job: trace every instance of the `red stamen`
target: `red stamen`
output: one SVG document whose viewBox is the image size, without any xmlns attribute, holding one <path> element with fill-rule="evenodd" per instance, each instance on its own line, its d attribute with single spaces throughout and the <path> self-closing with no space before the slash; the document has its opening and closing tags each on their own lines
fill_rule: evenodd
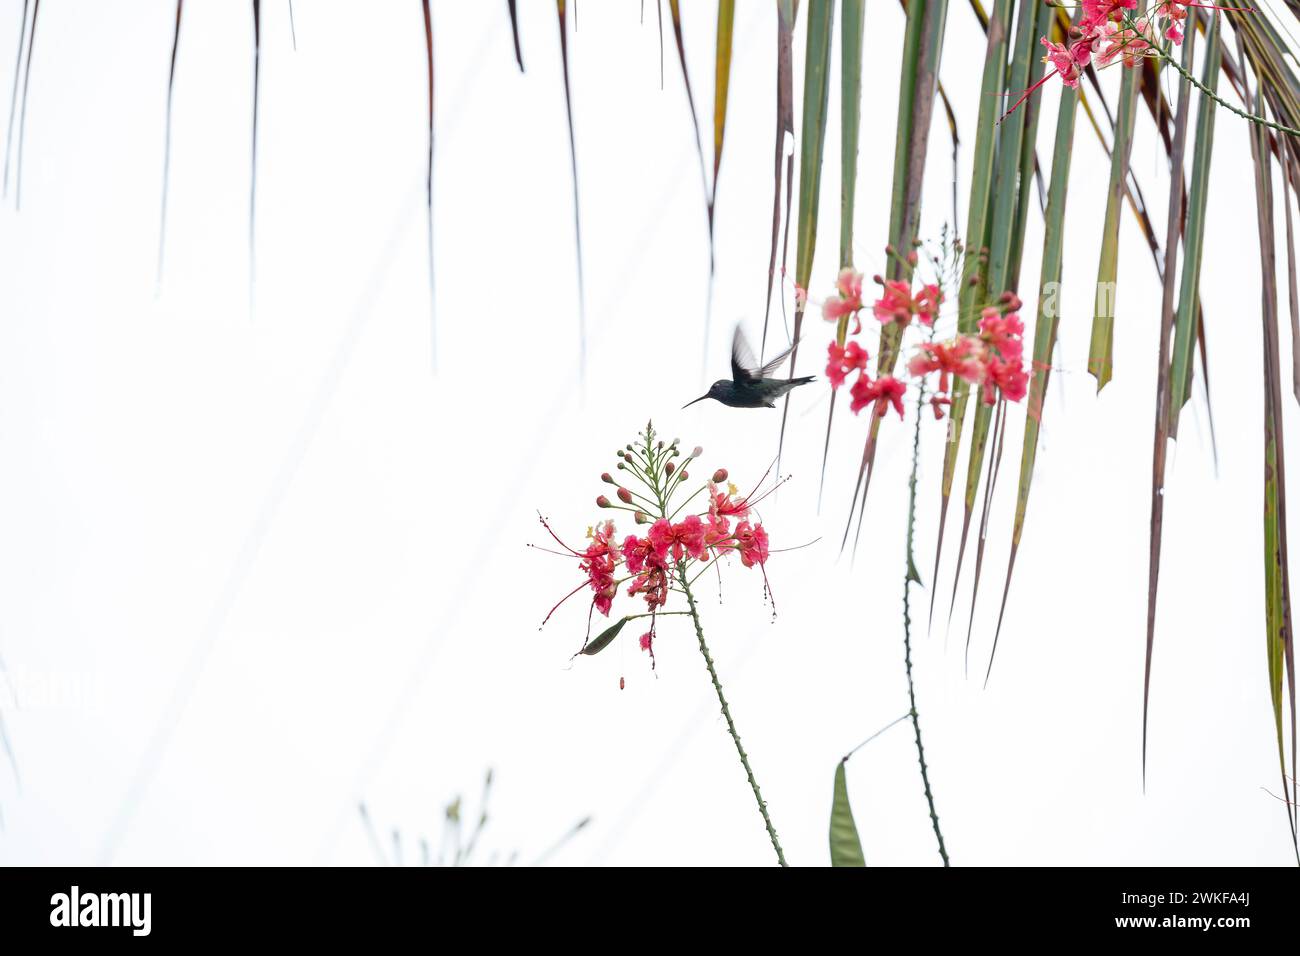
<svg viewBox="0 0 1300 956">
<path fill-rule="evenodd" d="M 1017 109 L 1023 103 L 1040 87 L 1053 77 L 1057 75 L 1059 71 L 1054 69 L 1022 93 L 1020 97 L 998 120 L 998 124 Z"/>
<path fill-rule="evenodd" d="M 539 628 L 544 627 L 551 617 L 560 606 L 573 596 L 584 588 L 588 586 L 588 582 L 584 581 L 577 586 L 574 590 L 570 592 L 555 605 L 546 616 Z"/>
<path fill-rule="evenodd" d="M 539 521 L 542 525 L 552 537 L 558 543 L 572 554 L 581 557 L 585 557 L 582 553 L 573 549 L 560 539 L 551 528 L 544 517 L 539 513 Z"/>
</svg>

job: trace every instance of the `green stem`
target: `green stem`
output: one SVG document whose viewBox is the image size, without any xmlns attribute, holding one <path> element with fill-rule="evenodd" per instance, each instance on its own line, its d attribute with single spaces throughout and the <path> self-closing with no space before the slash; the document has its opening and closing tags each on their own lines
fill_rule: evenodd
<svg viewBox="0 0 1300 956">
<path fill-rule="evenodd" d="M 910 706 L 909 715 L 913 724 L 922 780 L 933 828 L 937 839 L 939 852 L 945 868 L 950 864 L 934 803 L 923 746 L 912 669 L 911 649 L 910 584 L 916 577 L 913 550 L 916 491 L 919 462 L 920 430 L 924 405 L 924 390 L 919 388 L 916 409 L 916 421 L 914 430 L 912 467 L 909 479 L 909 500 L 907 526 L 907 560 L 903 599 L 905 663 Z"/>
<path fill-rule="evenodd" d="M 679 562 L 677 566 L 677 573 L 688 602 L 690 615 L 692 616 L 699 645 L 715 689 L 722 713 L 753 792 L 760 812 L 779 863 L 782 867 L 788 865 L 755 777 L 737 731 L 711 656 L 706 643 L 695 601 L 685 574 L 684 564 Z"/>
</svg>

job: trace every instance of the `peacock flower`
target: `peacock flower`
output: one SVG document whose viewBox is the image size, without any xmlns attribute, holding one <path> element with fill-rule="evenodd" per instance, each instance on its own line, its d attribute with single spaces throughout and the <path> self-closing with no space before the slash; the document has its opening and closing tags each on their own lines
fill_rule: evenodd
<svg viewBox="0 0 1300 956">
<path fill-rule="evenodd" d="M 832 340 L 828 347 L 828 363 L 826 369 L 826 375 L 834 390 L 843 385 L 847 376 L 856 370 L 865 370 L 869 357 L 867 351 L 855 340 L 842 347 Z"/>
</svg>

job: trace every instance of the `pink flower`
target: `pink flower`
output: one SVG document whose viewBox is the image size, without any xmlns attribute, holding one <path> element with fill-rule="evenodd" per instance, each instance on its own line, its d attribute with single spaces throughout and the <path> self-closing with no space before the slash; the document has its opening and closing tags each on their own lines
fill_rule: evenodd
<svg viewBox="0 0 1300 956">
<path fill-rule="evenodd" d="M 855 414 L 874 402 L 876 415 L 883 416 L 891 403 L 902 420 L 904 414 L 902 399 L 906 391 L 906 384 L 888 374 L 872 382 L 864 372 L 851 389 L 852 402 L 850 408 Z"/>
<path fill-rule="evenodd" d="M 995 350 L 1002 359 L 1019 364 L 1023 355 L 1023 323 L 1018 315 L 1014 312 L 1004 315 L 992 308 L 984 310 L 979 324 L 979 328 L 982 339 Z"/>
<path fill-rule="evenodd" d="M 936 420 L 941 420 L 944 416 L 943 405 L 951 405 L 951 401 L 947 396 L 936 394 L 930 398 L 929 403 L 931 406 Z"/>
<path fill-rule="evenodd" d="M 954 375 L 972 383 L 978 383 L 983 379 L 984 371 L 982 359 L 983 347 L 979 341 L 965 335 L 959 336 L 948 343 L 923 343 L 908 364 L 908 371 L 914 377 L 921 377 L 936 370 L 941 374 L 937 391 L 945 394 L 949 389 L 949 376 Z"/>
<path fill-rule="evenodd" d="M 1150 22 L 1146 17 L 1135 21 L 1135 27 L 1122 26 L 1112 21 L 1107 22 L 1100 32 L 1100 42 L 1104 45 L 1097 58 L 1099 63 L 1104 67 L 1121 58 L 1124 66 L 1131 68 L 1142 62 L 1154 42 L 1154 31 Z"/>
<path fill-rule="evenodd" d="M 699 559 L 705 556 L 706 545 L 706 538 L 707 528 L 698 515 L 689 515 L 681 522 L 673 527 L 674 538 L 692 559 Z"/>
<path fill-rule="evenodd" d="M 756 565 L 764 565 L 769 555 L 769 542 L 768 535 L 760 523 L 752 525 L 747 521 L 742 521 L 737 527 L 735 535 L 736 547 L 739 552 L 742 564 L 746 567 L 752 567 Z"/>
<path fill-rule="evenodd" d="M 1065 45 L 1051 42 L 1044 36 L 1039 42 L 1049 51 L 1043 58 L 1043 62 L 1051 64 L 1066 86 L 1072 88 L 1077 88 L 1079 78 L 1083 69 L 1087 64 L 1087 58 L 1081 63 L 1077 60 L 1073 48 L 1067 49 Z M 1090 59 L 1090 43 L 1084 50 L 1085 55 Z"/>
<path fill-rule="evenodd" d="M 607 617 L 613 601 L 618 588 L 614 582 L 614 574 L 617 564 L 616 551 L 611 545 L 611 540 L 614 533 L 614 523 L 609 520 L 598 525 L 590 534 L 592 542 L 582 554 L 580 568 L 587 577 L 589 585 L 594 594 L 593 602 L 596 610 Z"/>
<path fill-rule="evenodd" d="M 732 516 L 743 517 L 748 514 L 749 507 L 745 498 L 735 499 L 736 489 L 734 485 L 728 485 L 727 491 L 721 492 L 711 481 L 708 486 L 710 501 L 709 512 L 710 516 Z"/>
<path fill-rule="evenodd" d="M 650 651 L 652 644 L 652 632 L 648 631 L 639 637 L 639 646 L 642 651 Z"/>
<path fill-rule="evenodd" d="M 850 341 L 843 349 L 835 341 L 829 342 L 828 353 L 829 357 L 826 374 L 834 390 L 843 385 L 846 378 L 852 371 L 865 369 L 869 358 L 868 352 L 855 341 Z"/>
<path fill-rule="evenodd" d="M 849 316 L 856 317 L 863 307 L 862 294 L 862 274 L 847 266 L 840 272 L 836 282 L 837 295 L 826 300 L 822 305 L 823 317 L 828 321 L 836 321 Z M 860 330 L 860 322 L 855 331 Z"/>
<path fill-rule="evenodd" d="M 941 288 L 934 284 L 927 284 L 921 289 L 916 298 L 914 304 L 915 311 L 920 322 L 927 326 L 932 326 L 944 298 Z"/>
<path fill-rule="evenodd" d="M 984 403 L 991 405 L 995 403 L 998 390 L 1006 400 L 1016 402 L 1022 400 L 1027 393 L 1028 377 L 1019 360 L 1012 362 L 1005 362 L 991 355 L 986 362 L 987 373 L 984 384 Z"/>
<path fill-rule="evenodd" d="M 1093 32 L 1108 22 L 1120 20 L 1124 10 L 1135 10 L 1137 6 L 1137 0 L 1082 0 L 1081 9 L 1081 15 L 1076 25 L 1081 32 L 1085 34 Z"/>
<path fill-rule="evenodd" d="M 883 285 L 884 293 L 873 305 L 873 315 L 883 323 L 897 322 L 904 327 L 909 323 L 913 312 L 913 306 L 910 285 L 900 280 L 887 280 Z"/>
<path fill-rule="evenodd" d="M 712 513 L 708 516 L 705 534 L 705 543 L 708 548 L 715 548 L 729 540 L 731 536 L 728 518 Z"/>
<path fill-rule="evenodd" d="M 629 535 L 625 540 L 622 547 L 622 551 L 627 569 L 630 573 L 636 574 L 641 572 L 652 555 L 653 551 L 649 538 L 641 539 L 634 535 Z"/>
</svg>

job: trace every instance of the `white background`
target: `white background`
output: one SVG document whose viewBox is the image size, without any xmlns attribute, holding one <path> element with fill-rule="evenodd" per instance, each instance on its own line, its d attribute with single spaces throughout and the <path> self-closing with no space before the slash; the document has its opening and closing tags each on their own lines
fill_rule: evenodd
<svg viewBox="0 0 1300 956">
<path fill-rule="evenodd" d="M 718 267 L 711 338 L 704 350 L 707 252 L 701 181 L 670 30 L 661 92 L 653 4 L 583 2 L 571 47 L 587 283 L 587 380 L 578 381 L 578 305 L 557 25 L 550 2 L 520 3 L 526 74 L 514 66 L 505 3 L 437 4 L 436 371 L 432 370 L 424 220 L 424 43 L 419 3 L 297 2 L 297 53 L 284 2 L 264 3 L 255 293 L 250 298 L 248 226 L 252 29 L 247 4 L 188 2 L 176 78 L 170 221 L 161 289 L 155 280 L 171 3 L 46 1 L 41 7 L 27 113 L 21 213 L 12 181 L 0 223 L 0 650 L 7 670 L 0 701 L 17 768 L 0 763 L 0 860 L 17 863 L 378 863 L 356 807 L 364 799 L 385 843 L 399 829 L 407 863 L 459 792 L 473 814 L 485 769 L 497 775 L 479 858 L 535 859 L 582 816 L 594 822 L 549 859 L 564 864 L 770 864 L 772 856 L 688 627 L 666 618 L 654 675 L 631 640 L 569 666 L 587 616 L 577 598 L 539 633 L 541 617 L 578 580 L 573 566 L 524 546 L 543 541 L 536 508 L 573 540 L 595 519 L 600 473 L 648 418 L 750 484 L 775 454 L 779 413 L 682 404 L 723 373 L 732 323 L 760 331 L 771 206 L 775 22 L 770 3 L 739 3 L 731 105 L 718 206 Z M 1158 285 L 1143 239 L 1125 214 L 1113 381 L 1099 397 L 1085 364 L 1108 162 L 1082 114 L 1076 136 L 1059 351 L 1023 546 L 991 683 L 981 688 L 1005 566 L 1024 410 L 1013 413 L 966 678 L 962 665 L 975 530 L 951 628 L 924 633 L 929 591 L 914 589 L 916 683 L 938 809 L 955 864 L 1285 864 L 1293 858 L 1282 805 L 1267 689 L 1262 610 L 1262 378 L 1254 195 L 1244 125 L 1220 111 L 1203 281 L 1219 460 L 1215 473 L 1200 376 L 1171 460 L 1145 796 L 1139 755 Z M 792 864 L 824 864 L 834 762 L 858 741 L 907 710 L 900 616 L 911 423 L 886 422 L 857 562 L 836 557 L 866 421 L 838 412 L 822 514 L 816 490 L 829 388 L 822 382 L 795 393 L 783 464 L 794 480 L 762 509 L 775 548 L 822 540 L 769 562 L 779 615 L 772 624 L 756 574 L 729 567 L 722 606 L 705 587 L 703 618 L 736 718 Z M 853 807 L 870 864 L 937 864 L 909 729 L 901 725 L 848 764 Z M 867 274 L 883 268 L 903 14 L 881 2 L 869 6 L 855 255 Z M 942 75 L 960 114 L 963 184 L 968 173 L 984 40 L 968 7 L 952 3 Z M 830 289 L 838 254 L 839 123 L 828 133 L 814 296 Z M 923 444 L 916 561 L 931 585 L 943 426 L 928 421 Z M 684 3 L 688 56 L 708 149 L 715 9 Z M 1144 111 L 1132 160 L 1163 237 L 1165 160 Z M 950 213 L 947 127 L 938 119 L 930 157 L 924 232 L 933 237 Z M 818 373 L 831 328 L 811 318 L 803 368 Z M 1021 289 L 1032 302 L 1042 221 L 1033 213 Z M 938 593 L 946 607 L 961 511 L 955 497 Z M 20 3 L 0 8 L 0 57 L 16 47 Z M 1048 165 L 1057 94 L 1045 96 L 1040 147 Z"/>
</svg>

